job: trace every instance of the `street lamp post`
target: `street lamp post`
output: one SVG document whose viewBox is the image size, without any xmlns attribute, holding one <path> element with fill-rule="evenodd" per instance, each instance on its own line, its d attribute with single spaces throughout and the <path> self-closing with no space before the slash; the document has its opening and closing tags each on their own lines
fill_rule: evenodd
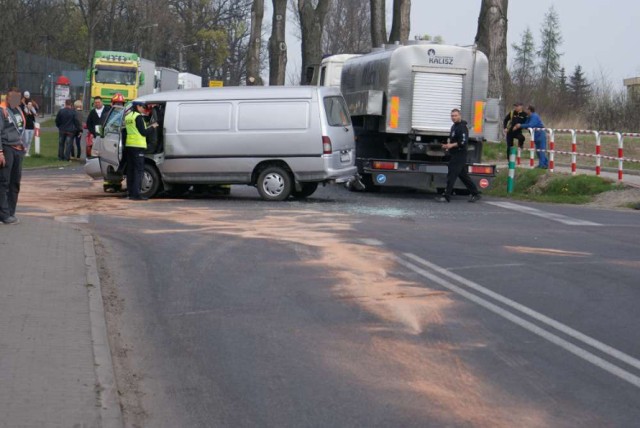
<svg viewBox="0 0 640 428">
<path fill-rule="evenodd" d="M 158 23 L 153 23 L 155 24 L 152 24 L 144 26 L 137 28 L 137 32 L 141 33 L 142 30 L 150 28 L 154 28 L 158 27 Z M 142 57 L 142 43 L 141 41 L 138 45 L 138 48 L 139 56 Z"/>
<path fill-rule="evenodd" d="M 185 71 L 183 55 L 183 52 L 186 48 L 198 45 L 198 43 L 192 43 L 194 44 L 183 45 L 179 47 L 179 66 L 180 72 L 184 72 Z"/>
</svg>

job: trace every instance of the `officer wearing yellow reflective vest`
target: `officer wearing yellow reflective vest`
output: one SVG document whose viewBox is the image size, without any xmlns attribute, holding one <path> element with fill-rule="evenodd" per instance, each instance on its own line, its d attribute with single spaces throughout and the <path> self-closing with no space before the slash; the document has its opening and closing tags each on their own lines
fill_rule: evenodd
<svg viewBox="0 0 640 428">
<path fill-rule="evenodd" d="M 132 104 L 132 109 L 125 117 L 126 141 L 125 145 L 126 157 L 126 171 L 127 187 L 129 199 L 138 201 L 147 199 L 141 196 L 141 190 L 142 180 L 144 173 L 144 157 L 147 146 L 146 137 L 154 132 L 154 128 L 159 124 L 153 123 L 148 128 L 142 114 L 145 112 L 145 104 L 136 100 Z"/>
</svg>

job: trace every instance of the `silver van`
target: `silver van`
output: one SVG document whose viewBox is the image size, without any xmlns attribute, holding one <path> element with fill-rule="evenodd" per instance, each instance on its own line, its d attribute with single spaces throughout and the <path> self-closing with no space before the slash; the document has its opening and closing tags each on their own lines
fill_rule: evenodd
<svg viewBox="0 0 640 428">
<path fill-rule="evenodd" d="M 175 195 L 186 192 L 193 185 L 245 184 L 257 187 L 260 196 L 266 200 L 284 200 L 289 197 L 302 198 L 310 196 L 317 188 L 319 183 L 347 181 L 356 174 L 354 134 L 346 104 L 338 88 L 318 87 L 229 87 L 172 91 L 144 96 L 137 99 L 153 108 L 152 117 L 160 124 L 157 140 L 149 147 L 146 157 L 142 196 L 151 197 L 163 191 Z M 122 128 L 126 107 L 114 107 L 93 146 L 94 158 L 88 159 L 85 170 L 91 177 L 111 180 L 121 180 L 123 147 Z"/>
</svg>

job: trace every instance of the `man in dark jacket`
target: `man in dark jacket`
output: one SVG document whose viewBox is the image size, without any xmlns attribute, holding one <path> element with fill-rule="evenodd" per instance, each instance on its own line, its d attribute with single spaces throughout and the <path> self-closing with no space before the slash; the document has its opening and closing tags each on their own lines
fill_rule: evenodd
<svg viewBox="0 0 640 428">
<path fill-rule="evenodd" d="M 453 122 L 451 129 L 449 143 L 443 144 L 442 148 L 450 153 L 447 178 L 447 186 L 444 194 L 435 200 L 439 202 L 450 202 L 450 200 L 456 180 L 459 178 L 471 194 L 468 202 L 475 202 L 480 199 L 480 194 L 477 188 L 469 176 L 466 166 L 467 160 L 467 155 L 468 137 L 469 133 L 466 122 L 462 120 L 460 109 L 453 109 L 451 113 L 451 118 Z"/>
<path fill-rule="evenodd" d="M 518 139 L 518 145 L 522 150 L 525 140 L 525 138 L 521 129 L 516 126 L 527 121 L 527 114 L 524 112 L 522 103 L 518 102 L 513 105 L 514 109 L 505 116 L 503 123 L 504 131 L 506 135 L 507 151 L 507 160 L 509 158 L 514 141 L 514 139 Z"/>
<path fill-rule="evenodd" d="M 25 128 L 26 120 L 22 111 L 19 107 L 21 94 L 19 90 L 13 88 L 8 91 L 6 105 L 0 105 L 0 224 L 18 224 L 19 220 L 15 216 L 16 209 L 20 187 L 22 165 L 25 149 L 22 141 Z"/>
<path fill-rule="evenodd" d="M 96 131 L 96 126 L 100 126 L 103 127 L 106 119 L 109 113 L 110 107 L 104 105 L 100 96 L 96 96 L 94 99 L 94 108 L 90 112 L 87 118 L 86 124 L 88 132 L 92 135 L 93 138 L 95 138 L 99 135 Z"/>
<path fill-rule="evenodd" d="M 82 131 L 82 126 L 73 107 L 73 103 L 71 99 L 67 99 L 65 102 L 65 107 L 58 112 L 56 116 L 55 123 L 59 131 L 59 142 L 58 159 L 61 160 L 70 161 L 71 157 L 71 151 L 75 136 Z"/>
</svg>

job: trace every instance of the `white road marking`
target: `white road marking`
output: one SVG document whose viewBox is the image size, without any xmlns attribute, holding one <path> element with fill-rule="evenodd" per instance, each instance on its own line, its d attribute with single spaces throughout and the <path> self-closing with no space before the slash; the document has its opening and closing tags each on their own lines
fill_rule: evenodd
<svg viewBox="0 0 640 428">
<path fill-rule="evenodd" d="M 413 254 L 405 253 L 406 257 L 460 283 L 472 289 L 496 300 L 545 324 L 596 349 L 597 349 L 635 368 L 640 369 L 640 361 L 629 355 L 615 349 L 559 322 L 536 311 L 488 289 L 472 281 L 458 275 L 419 257 Z"/>
<path fill-rule="evenodd" d="M 635 375 L 572 343 L 500 307 L 495 304 L 456 285 L 439 276 L 401 258 L 395 257 L 397 262 L 418 274 L 444 287 L 510 321 L 579 357 L 639 388 L 640 388 L 640 377 Z M 457 275 L 412 254 L 406 253 L 405 256 L 441 274 L 449 277 L 475 290 L 491 297 L 500 302 L 528 315 L 537 320 L 553 327 L 560 331 L 634 367 L 640 368 L 640 361 L 626 354 L 600 342 L 556 321 Z"/>
<path fill-rule="evenodd" d="M 366 245 L 373 246 L 384 246 L 384 244 L 382 241 L 375 239 L 368 239 L 362 238 L 364 239 L 359 239 L 360 242 Z"/>
<path fill-rule="evenodd" d="M 487 204 L 531 215 L 536 216 L 571 226 L 603 226 L 602 224 L 584 220 L 577 219 L 562 215 L 540 210 L 535 208 L 524 206 L 509 202 L 492 202 L 485 202 Z"/>
</svg>

